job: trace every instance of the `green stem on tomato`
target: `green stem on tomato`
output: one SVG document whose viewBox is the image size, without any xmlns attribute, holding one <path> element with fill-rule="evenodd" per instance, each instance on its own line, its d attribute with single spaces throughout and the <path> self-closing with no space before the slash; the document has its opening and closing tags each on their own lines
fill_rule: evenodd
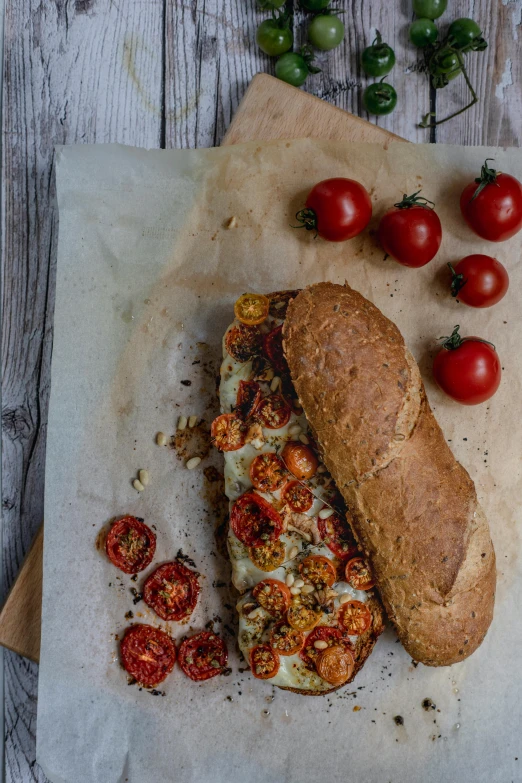
<svg viewBox="0 0 522 783">
<path fill-rule="evenodd" d="M 471 102 L 459 110 L 440 120 L 436 120 L 435 122 L 430 122 L 426 119 L 434 113 L 426 114 L 419 126 L 425 128 L 433 128 L 461 114 L 470 108 L 478 102 L 478 98 L 470 81 L 464 64 L 464 60 L 460 52 L 456 50 L 454 50 L 459 60 L 461 69 L 467 85 L 472 95 L 472 99 Z"/>
<path fill-rule="evenodd" d="M 452 297 L 457 297 L 460 291 L 464 286 L 467 282 L 467 279 L 464 279 L 464 275 L 460 273 L 457 273 L 452 264 L 448 262 L 448 266 L 452 274 L 451 291 Z"/>
</svg>

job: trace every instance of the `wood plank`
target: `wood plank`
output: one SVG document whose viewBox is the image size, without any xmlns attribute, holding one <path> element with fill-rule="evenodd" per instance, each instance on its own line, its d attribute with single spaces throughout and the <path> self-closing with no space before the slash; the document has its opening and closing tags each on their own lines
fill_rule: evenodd
<svg viewBox="0 0 522 783">
<path fill-rule="evenodd" d="M 43 525 L 38 532 L 25 560 L 19 575 L 14 584 L 5 602 L 0 615 L 0 644 L 34 662 L 38 662 L 40 651 L 43 563 Z"/>
<path fill-rule="evenodd" d="M 470 53 L 466 58 L 466 66 L 470 79 L 479 97 L 479 103 L 459 116 L 439 126 L 436 134 L 437 142 L 460 144 L 507 146 L 520 146 L 522 142 L 521 120 L 522 116 L 522 0 L 505 0 L 493 3 L 488 0 L 473 0 L 471 15 L 481 26 L 489 46 L 485 52 Z M 461 75 L 447 87 L 439 91 L 437 97 L 437 110 L 440 118 L 466 105 L 471 96 Z M 452 0 L 450 14 L 449 9 L 442 18 L 450 22 L 455 18 L 470 16 L 470 0 Z"/>
<path fill-rule="evenodd" d="M 223 144 L 232 144 L 250 140 L 272 140 L 276 138 L 287 139 L 305 137 L 320 139 L 339 140 L 359 142 L 373 142 L 388 145 L 390 140 L 405 141 L 387 130 L 340 109 L 266 74 L 258 74 L 253 80 L 245 95 L 223 140 Z"/>
<path fill-rule="evenodd" d="M 54 144 L 116 141 L 154 147 L 161 141 L 163 0 L 128 0 L 124 3 L 99 3 L 95 0 L 42 3 L 38 0 L 10 0 L 6 3 L 3 102 L 3 282 L 3 400 L 2 423 L 3 447 L 3 595 L 11 584 L 43 518 L 43 495 L 45 444 L 54 301 L 54 259 L 56 243 L 53 178 L 51 172 Z M 6 776 L 11 781 L 45 780 L 35 766 L 37 668 L 14 654 L 5 653 Z"/>
</svg>

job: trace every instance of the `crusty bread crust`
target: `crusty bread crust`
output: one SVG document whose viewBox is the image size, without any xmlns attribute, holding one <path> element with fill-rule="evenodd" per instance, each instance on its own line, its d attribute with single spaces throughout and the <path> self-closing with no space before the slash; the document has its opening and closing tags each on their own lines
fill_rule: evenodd
<svg viewBox="0 0 522 783">
<path fill-rule="evenodd" d="M 348 286 L 320 283 L 300 292 L 289 305 L 283 330 L 285 351 L 293 381 L 328 468 L 353 515 L 353 530 L 373 569 L 384 605 L 407 651 L 416 660 L 435 667 L 462 661 L 480 646 L 492 620 L 496 579 L 495 556 L 485 516 L 477 501 L 474 485 L 464 468 L 455 460 L 431 411 L 417 367 L 397 327 L 370 302 Z"/>
<path fill-rule="evenodd" d="M 385 620 L 382 606 L 378 596 L 373 593 L 369 595 L 367 605 L 372 615 L 372 623 L 369 629 L 357 639 L 353 653 L 355 665 L 352 675 L 348 681 L 342 685 L 333 687 L 325 691 L 312 691 L 304 689 L 289 688 L 283 687 L 281 689 L 286 690 L 303 695 L 318 696 L 329 694 L 352 682 L 370 655 L 378 638 L 384 630 L 385 624 Z"/>
</svg>

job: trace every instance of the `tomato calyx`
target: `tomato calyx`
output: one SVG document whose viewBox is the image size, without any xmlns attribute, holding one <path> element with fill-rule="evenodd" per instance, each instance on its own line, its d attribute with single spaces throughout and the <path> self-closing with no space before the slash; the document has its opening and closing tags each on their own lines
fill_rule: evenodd
<svg viewBox="0 0 522 783">
<path fill-rule="evenodd" d="M 470 202 L 475 200 L 482 191 L 487 185 L 494 185 L 499 187 L 499 183 L 497 181 L 497 175 L 501 173 L 487 166 L 488 160 L 495 160 L 491 158 L 492 159 L 486 159 L 481 169 L 481 176 L 474 179 L 478 186 L 470 200 Z"/>
<path fill-rule="evenodd" d="M 422 208 L 433 210 L 435 206 L 434 202 L 422 196 L 418 196 L 421 190 L 419 190 L 409 196 L 407 194 L 403 194 L 402 201 L 394 204 L 395 207 L 399 209 L 407 209 L 415 206 L 424 207 Z"/>
<path fill-rule="evenodd" d="M 297 221 L 302 224 L 298 226 L 292 226 L 292 228 L 304 228 L 308 231 L 315 231 L 314 238 L 315 240 L 318 236 L 317 225 L 317 216 L 314 210 L 309 208 L 305 208 L 297 212 L 295 216 Z"/>
<path fill-rule="evenodd" d="M 442 348 L 449 350 L 456 350 L 469 338 L 463 338 L 459 333 L 460 325 L 456 325 L 453 330 L 452 334 L 449 336 L 443 336 L 439 338 L 442 342 Z M 492 347 L 495 352 L 496 350 L 495 345 L 489 341 L 481 339 L 482 338 L 472 337 L 473 341 L 484 343 Z"/>
<path fill-rule="evenodd" d="M 466 280 L 463 274 L 457 273 L 451 262 L 448 262 L 448 266 L 452 274 L 451 289 L 451 294 L 453 298 L 457 297 L 459 293 L 464 286 L 468 282 L 466 277 Z"/>
</svg>

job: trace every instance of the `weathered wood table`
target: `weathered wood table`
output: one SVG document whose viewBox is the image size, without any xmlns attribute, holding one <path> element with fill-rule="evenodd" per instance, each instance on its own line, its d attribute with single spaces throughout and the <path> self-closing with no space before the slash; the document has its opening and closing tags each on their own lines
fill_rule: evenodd
<svg viewBox="0 0 522 783">
<path fill-rule="evenodd" d="M 52 170 L 54 144 L 119 142 L 147 147 L 190 147 L 218 145 L 252 76 L 260 71 L 273 72 L 273 63 L 260 52 L 255 43 L 255 28 L 267 14 L 256 9 L 254 0 L 6 0 L 3 102 L 3 209 L 2 213 L 3 307 L 3 404 L 2 415 L 3 461 L 3 596 L 13 582 L 43 516 L 43 487 L 54 299 L 56 230 Z M 390 78 L 399 93 L 399 108 L 378 123 L 411 141 L 520 146 L 522 129 L 522 0 L 451 0 L 443 20 L 473 14 L 490 45 L 486 53 L 469 56 L 469 73 L 481 101 L 466 113 L 431 132 L 416 125 L 435 101 L 407 35 L 412 0 L 344 0 L 345 43 L 333 52 L 318 56 L 323 72 L 310 78 L 305 89 L 342 108 L 363 117 L 360 54 L 378 28 L 395 49 L 398 63 Z M 47 780 L 35 762 L 37 665 L 5 651 L 5 781 L 21 783 Z M 468 101 L 464 81 L 461 77 L 436 97 L 439 111 L 447 112 Z M 293 19 L 296 43 L 305 43 L 305 14 L 295 9 Z"/>
</svg>

